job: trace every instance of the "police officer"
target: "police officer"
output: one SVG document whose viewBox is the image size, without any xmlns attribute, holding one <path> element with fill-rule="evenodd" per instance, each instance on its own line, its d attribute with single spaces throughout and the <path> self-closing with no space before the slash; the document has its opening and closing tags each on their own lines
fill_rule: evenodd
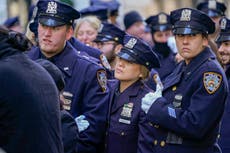
<svg viewBox="0 0 230 153">
<path fill-rule="evenodd" d="M 146 129 L 145 134 L 141 135 L 148 141 L 145 142 L 147 147 L 143 149 L 145 153 L 147 153 L 149 149 L 153 148 L 156 153 L 168 153 L 172 152 L 181 153 L 214 153 L 221 152 L 216 142 L 218 134 L 220 121 L 223 113 L 226 99 L 228 94 L 227 81 L 224 72 L 213 53 L 208 46 L 208 34 L 212 34 L 215 30 L 215 24 L 207 15 L 197 10 L 189 8 L 182 8 L 171 12 L 171 19 L 173 26 L 173 32 L 175 36 L 177 46 L 180 54 L 184 59 L 175 69 L 171 75 L 165 80 L 163 94 L 159 88 L 157 88 L 156 92 L 147 94 L 142 102 L 141 106 L 147 115 L 146 118 L 150 121 L 153 126 L 150 130 Z"/>
<path fill-rule="evenodd" d="M 220 56 L 221 62 L 223 66 L 228 80 L 228 84 L 230 85 L 230 66 L 229 68 L 230 62 L 230 21 L 228 18 L 224 17 L 220 20 L 220 26 L 221 30 L 219 35 L 216 40 L 217 43 L 219 47 L 218 51 Z M 230 152 L 229 143 L 230 145 L 230 138 L 229 140 L 230 134 L 230 124 L 229 120 L 230 114 L 230 99 L 228 95 L 228 100 L 226 105 L 222 121 L 220 134 L 220 138 L 219 143 L 222 150 L 222 153 L 226 153 Z"/>
<path fill-rule="evenodd" d="M 134 11 L 129 11 L 131 12 L 127 12 L 124 16 L 124 20 L 123 20 L 125 28 L 125 31 L 129 34 L 139 38 L 142 38 L 144 34 L 145 30 L 145 26 L 143 18 L 139 13 L 140 12 Z"/>
<path fill-rule="evenodd" d="M 133 36 L 126 35 L 124 38 L 124 46 L 118 54 L 117 53 L 118 59 L 115 68 L 115 77 L 118 81 L 114 84 L 111 98 L 110 103 L 109 124 L 106 142 L 107 150 L 106 148 L 106 153 L 136 153 L 138 148 L 138 140 L 139 128 L 140 122 L 145 122 L 145 114 L 141 114 L 141 98 L 146 94 L 151 91 L 142 81 L 143 79 L 147 78 L 151 69 L 159 66 L 159 61 L 155 53 L 151 49 L 149 45 L 143 41 Z"/>
<path fill-rule="evenodd" d="M 58 100 L 59 96 L 54 82 L 48 73 L 40 66 L 32 61 L 23 53 L 31 45 L 28 40 L 22 34 L 10 31 L 0 26 L 0 82 L 1 86 L 0 91 L 0 147 L 8 153 L 51 153 L 63 153 L 63 150 L 61 136 L 60 114 L 59 109 L 60 109 Z"/>
<path fill-rule="evenodd" d="M 74 37 L 72 36 L 68 41 L 70 42 L 73 47 L 79 51 L 80 51 L 99 60 L 102 59 L 100 58 L 102 53 L 97 49 L 90 46 L 88 46 L 85 44 L 81 42 Z M 28 25 L 29 30 L 31 30 L 26 32 L 26 34 L 27 34 L 31 37 L 30 35 L 30 31 L 32 32 L 32 36 L 31 41 L 33 41 L 36 46 L 38 43 L 37 36 L 38 38 L 38 31 L 37 33 L 38 27 L 38 16 L 39 12 L 37 11 L 39 11 L 35 5 L 33 12 L 33 16 L 32 19 Z"/>
<path fill-rule="evenodd" d="M 81 10 L 80 12 L 82 16 L 83 17 L 91 15 L 95 16 L 102 22 L 108 22 L 108 8 L 106 6 L 100 5 L 93 5 L 91 6 L 90 6 Z"/>
<path fill-rule="evenodd" d="M 119 23 L 117 22 L 117 18 L 119 15 L 119 11 L 120 3 L 116 0 L 105 1 L 103 0 L 90 0 L 90 5 L 95 6 L 106 6 L 104 7 L 108 8 L 108 22 L 113 24 L 119 27 Z"/>
<path fill-rule="evenodd" d="M 96 63 L 91 61 L 85 56 L 80 56 L 76 50 L 67 40 L 72 37 L 73 27 L 72 27 L 74 20 L 80 17 L 79 12 L 69 6 L 59 2 L 50 0 L 48 1 L 40 1 L 37 3 L 38 11 L 38 36 L 39 46 L 29 52 L 29 56 L 34 60 L 41 58 L 47 59 L 56 65 L 64 74 L 66 84 L 63 92 L 64 100 L 64 108 L 71 112 L 77 123 L 79 132 L 77 148 L 78 152 L 91 153 L 96 153 L 101 152 L 105 130 L 106 122 L 106 117 L 108 106 L 108 91 L 106 83 L 106 74 L 104 69 Z"/>
<path fill-rule="evenodd" d="M 226 7 L 224 3 L 218 2 L 215 0 L 207 0 L 209 1 L 199 3 L 197 6 L 197 9 L 207 14 L 215 23 L 216 29 L 214 33 L 210 35 L 209 36 L 209 44 L 213 51 L 217 54 L 218 54 L 218 47 L 216 45 L 215 40 L 218 35 L 220 31 L 220 29 L 219 22 L 222 17 L 225 16 L 225 12 L 227 8 Z"/>
<path fill-rule="evenodd" d="M 150 16 L 147 20 L 146 18 L 146 22 L 151 29 L 152 37 L 154 44 L 153 49 L 157 54 L 159 56 L 161 67 L 155 69 L 159 74 L 161 80 L 164 81 L 164 80 L 174 69 L 176 65 L 175 58 L 175 54 L 170 48 L 167 43 L 170 36 L 171 38 L 172 34 L 172 30 L 171 32 L 172 26 L 172 25 L 170 22 L 170 16 L 167 14 L 163 12 L 160 12 L 159 14 L 152 16 Z M 153 72 L 151 72 L 151 79 L 153 75 Z"/>
<path fill-rule="evenodd" d="M 98 47 L 108 60 L 109 64 L 107 67 L 110 71 L 111 69 L 111 76 L 107 78 L 113 78 L 113 72 L 115 67 L 116 61 L 116 54 L 119 52 L 123 45 L 123 39 L 125 34 L 127 34 L 124 31 L 112 24 L 106 23 L 104 23 L 103 22 L 101 31 L 99 32 L 95 40 L 93 41 L 97 43 L 96 47 L 97 46 Z M 103 60 L 102 63 L 104 63 Z"/>
</svg>

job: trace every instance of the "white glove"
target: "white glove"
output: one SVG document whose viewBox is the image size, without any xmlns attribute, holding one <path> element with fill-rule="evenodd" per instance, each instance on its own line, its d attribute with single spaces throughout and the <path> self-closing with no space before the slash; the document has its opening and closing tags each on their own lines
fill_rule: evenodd
<svg viewBox="0 0 230 153">
<path fill-rule="evenodd" d="M 156 89 L 156 91 L 154 92 L 150 92 L 143 97 L 141 103 L 141 107 L 143 111 L 147 114 L 152 104 L 160 97 L 162 97 L 162 93 L 163 87 L 159 84 L 157 84 Z"/>
<path fill-rule="evenodd" d="M 85 116 L 83 115 L 81 115 L 77 117 L 76 116 L 75 121 L 78 127 L 78 131 L 81 132 L 88 128 L 89 124 L 89 123 L 86 119 L 85 121 Z"/>
</svg>

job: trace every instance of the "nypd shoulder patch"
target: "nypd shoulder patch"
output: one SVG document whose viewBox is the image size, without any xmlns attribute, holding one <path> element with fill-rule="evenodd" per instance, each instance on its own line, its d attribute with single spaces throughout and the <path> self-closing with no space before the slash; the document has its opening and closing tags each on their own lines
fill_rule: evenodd
<svg viewBox="0 0 230 153">
<path fill-rule="evenodd" d="M 222 77 L 219 73 L 211 72 L 206 72 L 205 74 L 204 72 L 203 79 L 203 83 L 206 90 L 209 94 L 211 94 L 215 93 L 220 86 L 222 81 Z"/>
<path fill-rule="evenodd" d="M 106 72 L 103 70 L 98 70 L 97 73 L 97 80 L 102 89 L 103 92 L 105 92 L 107 88 L 107 81 Z"/>
</svg>

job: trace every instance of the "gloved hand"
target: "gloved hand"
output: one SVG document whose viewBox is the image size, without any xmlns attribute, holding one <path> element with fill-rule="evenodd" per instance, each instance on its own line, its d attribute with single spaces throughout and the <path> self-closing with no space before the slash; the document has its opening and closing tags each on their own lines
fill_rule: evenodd
<svg viewBox="0 0 230 153">
<path fill-rule="evenodd" d="M 141 107 L 143 111 L 147 114 L 152 104 L 160 97 L 162 97 L 162 94 L 163 86 L 159 84 L 157 84 L 156 89 L 156 91 L 154 92 L 150 92 L 143 97 L 141 103 Z"/>
<path fill-rule="evenodd" d="M 81 115 L 77 117 L 76 116 L 75 121 L 78 127 L 78 131 L 81 132 L 88 128 L 89 124 L 89 123 L 86 119 L 85 121 L 85 116 L 83 115 Z"/>
</svg>

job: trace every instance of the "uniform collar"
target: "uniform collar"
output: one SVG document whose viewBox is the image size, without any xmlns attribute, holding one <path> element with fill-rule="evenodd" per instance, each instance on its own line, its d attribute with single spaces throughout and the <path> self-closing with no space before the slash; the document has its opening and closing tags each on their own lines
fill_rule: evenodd
<svg viewBox="0 0 230 153">
<path fill-rule="evenodd" d="M 206 47 L 204 50 L 193 59 L 191 61 L 186 67 L 185 74 L 185 78 L 187 79 L 201 64 L 208 60 L 212 60 L 216 58 L 215 54 L 209 49 L 211 48 Z"/>
<path fill-rule="evenodd" d="M 48 59 L 47 60 L 51 61 L 53 63 L 64 73 L 70 77 L 71 76 L 72 76 L 73 71 L 75 63 L 76 63 L 76 57 L 77 53 L 70 43 L 67 40 L 66 45 L 62 52 Z M 40 49 L 39 48 L 40 54 L 40 58 L 44 58 L 47 59 L 46 58 L 42 53 Z"/>
</svg>

